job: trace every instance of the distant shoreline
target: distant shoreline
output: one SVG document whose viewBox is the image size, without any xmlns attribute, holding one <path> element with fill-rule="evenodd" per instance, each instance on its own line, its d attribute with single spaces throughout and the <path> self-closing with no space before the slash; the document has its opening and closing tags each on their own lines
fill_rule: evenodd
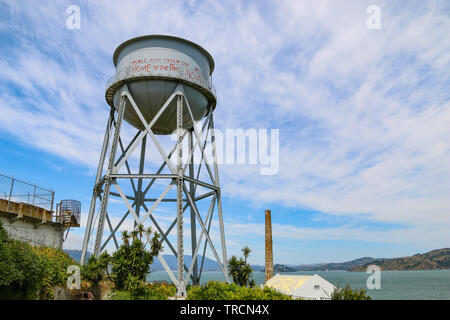
<svg viewBox="0 0 450 320">
<path fill-rule="evenodd" d="M 450 270 L 450 248 L 443 248 L 430 251 L 423 254 L 416 254 L 411 256 L 396 258 L 379 258 L 365 257 L 341 263 L 325 263 L 305 265 L 294 265 L 274 264 L 274 273 L 284 272 L 282 273 L 297 272 L 326 272 L 337 271 L 360 272 L 366 272 L 369 265 L 376 265 L 383 271 L 421 271 L 444 270 Z M 205 257 L 205 267 L 204 272 L 221 272 L 219 266 L 215 260 Z M 176 270 L 176 256 L 164 255 L 170 268 Z M 81 250 L 66 250 L 74 259 L 79 261 L 81 254 Z M 153 271 L 165 271 L 157 258 L 152 266 Z M 251 265 L 255 272 L 264 272 L 264 266 L 258 265 Z M 191 257 L 186 254 L 185 259 L 186 264 L 190 262 Z"/>
</svg>

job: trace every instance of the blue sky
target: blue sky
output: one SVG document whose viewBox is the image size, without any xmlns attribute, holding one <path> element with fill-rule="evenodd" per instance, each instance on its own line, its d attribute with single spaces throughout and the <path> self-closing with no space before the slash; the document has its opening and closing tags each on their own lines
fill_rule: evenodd
<svg viewBox="0 0 450 320">
<path fill-rule="evenodd" d="M 275 176 L 262 176 L 255 165 L 220 165 L 228 255 L 237 254 L 245 244 L 254 249 L 249 261 L 259 264 L 264 262 L 264 208 L 272 209 L 275 262 L 290 264 L 341 261 L 365 256 L 382 257 L 402 256 L 449 246 L 450 240 L 450 102 L 449 78 L 450 70 L 450 5 L 444 1 L 331 1 L 135 1 L 127 5 L 120 1 L 0 1 L 0 172 L 56 190 L 56 200 L 71 198 L 82 201 L 82 225 L 86 221 L 108 110 L 104 97 L 105 83 L 114 73 L 112 53 L 119 44 L 130 38 L 147 34 L 169 34 L 186 38 L 205 47 L 216 60 L 213 82 L 219 97 L 214 123 L 220 130 L 245 128 L 280 129 L 280 170 Z M 81 30 L 66 29 L 67 7 L 72 3 L 81 7 Z M 381 30 L 369 30 L 366 25 L 368 5 L 378 5 L 381 11 Z M 80 249 L 84 231 L 83 227 L 70 233 L 65 245 L 68 249 Z M 163 209 L 158 213 L 162 221 L 170 221 Z"/>
</svg>

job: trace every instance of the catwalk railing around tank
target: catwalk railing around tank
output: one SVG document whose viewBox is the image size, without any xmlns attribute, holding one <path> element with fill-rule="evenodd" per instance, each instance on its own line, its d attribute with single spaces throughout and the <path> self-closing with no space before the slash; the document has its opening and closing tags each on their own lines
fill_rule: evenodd
<svg viewBox="0 0 450 320">
<path fill-rule="evenodd" d="M 5 210 L 9 211 L 10 203 L 23 203 L 42 208 L 51 212 L 53 211 L 54 197 L 54 191 L 49 189 L 44 188 L 15 178 L 0 174 L 0 199 L 7 202 Z"/>
</svg>

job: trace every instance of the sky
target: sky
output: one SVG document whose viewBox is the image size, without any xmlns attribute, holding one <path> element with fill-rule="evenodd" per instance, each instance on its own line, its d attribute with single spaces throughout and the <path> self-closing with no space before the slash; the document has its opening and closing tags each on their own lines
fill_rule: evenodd
<svg viewBox="0 0 450 320">
<path fill-rule="evenodd" d="M 398 257 L 450 246 L 450 36 L 450 3 L 446 1 L 195 1 L 52 1 L 0 1 L 0 173 L 55 190 L 55 200 L 74 199 L 82 202 L 82 227 L 71 231 L 63 246 L 67 249 L 81 249 L 94 181 L 109 109 L 104 97 L 106 83 L 115 73 L 112 56 L 117 45 L 131 38 L 149 34 L 168 34 L 188 39 L 204 47 L 215 59 L 213 82 L 219 99 L 214 115 L 216 128 L 224 132 L 228 129 L 279 129 L 279 171 L 273 175 L 261 175 L 258 164 L 220 164 L 219 168 L 228 256 L 239 255 L 241 247 L 248 245 L 252 250 L 249 262 L 264 265 L 264 209 L 272 209 L 274 263 L 295 264 L 344 261 L 361 257 Z M 71 4 L 80 7 L 80 29 L 69 29 L 66 24 L 71 14 L 66 11 Z M 165 227 L 174 215 L 170 208 L 162 208 L 154 213 Z M 379 8 L 379 28 L 369 28 L 373 12 L 367 9 L 371 4 Z M 218 240 L 218 225 L 214 219 L 212 237 Z M 122 217 L 118 210 L 112 218 L 113 225 Z M 150 158 L 149 165 L 156 164 L 157 158 Z"/>
</svg>

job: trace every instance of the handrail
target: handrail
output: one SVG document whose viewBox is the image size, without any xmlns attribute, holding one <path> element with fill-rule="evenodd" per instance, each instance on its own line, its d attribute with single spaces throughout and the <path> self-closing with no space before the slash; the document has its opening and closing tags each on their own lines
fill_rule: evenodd
<svg viewBox="0 0 450 320">
<path fill-rule="evenodd" d="M 0 186 L 0 194 L 2 195 L 0 198 L 8 201 L 7 210 L 10 206 L 10 202 L 20 202 L 39 207 L 53 212 L 54 196 L 55 192 L 53 190 L 44 188 L 28 182 L 26 182 L 16 178 L 7 176 L 3 174 L 0 174 L 0 183 L 1 179 L 5 179 L 10 180 L 7 184 L 1 183 Z M 2 187 L 9 190 L 1 190 Z M 24 186 L 27 190 L 24 190 Z"/>
<path fill-rule="evenodd" d="M 55 191 L 51 189 L 47 189 L 43 187 L 38 186 L 34 184 L 27 182 L 24 181 L 16 178 L 4 175 L 5 174 L 0 174 L 0 176 L 4 177 L 5 178 L 12 179 L 19 182 L 35 187 L 39 187 L 38 188 L 49 192 L 53 192 Z"/>
</svg>

